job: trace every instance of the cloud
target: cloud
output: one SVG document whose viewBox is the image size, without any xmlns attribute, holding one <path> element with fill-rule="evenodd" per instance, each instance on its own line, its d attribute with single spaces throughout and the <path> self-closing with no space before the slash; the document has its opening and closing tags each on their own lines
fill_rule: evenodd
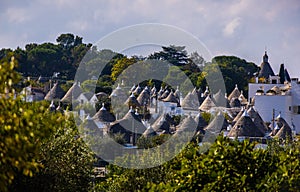
<svg viewBox="0 0 300 192">
<path fill-rule="evenodd" d="M 0 21 L 1 25 L 0 36 L 1 46 L 16 48 L 16 46 L 24 47 L 27 43 L 48 41 L 55 42 L 55 38 L 62 33 L 69 32 L 83 37 L 84 41 L 88 43 L 94 43 L 104 36 L 120 28 L 135 24 L 148 23 L 160 23 L 172 25 L 181 28 L 199 38 L 213 54 L 230 53 L 260 64 L 265 45 L 269 48 L 272 61 L 281 63 L 283 55 L 295 70 L 289 70 L 297 72 L 298 59 L 294 55 L 299 49 L 300 41 L 298 33 L 300 26 L 300 0 L 281 1 L 267 0 L 263 1 L 259 0 L 192 0 L 188 1 L 170 0 L 161 1 L 157 0 L 112 0 L 108 1 L 102 0 L 92 0 L 85 2 L 78 0 L 25 0 L 21 2 L 0 0 Z M 290 30 L 291 26 L 295 29 Z"/>
<path fill-rule="evenodd" d="M 227 24 L 226 25 L 223 30 L 223 35 L 227 37 L 230 36 L 231 36 L 235 33 L 236 29 L 240 26 L 241 22 L 241 18 L 235 18 L 232 20 Z"/>
<path fill-rule="evenodd" d="M 9 8 L 5 11 L 5 15 L 9 22 L 15 24 L 22 23 L 29 20 L 30 18 L 30 14 L 28 14 L 27 10 L 22 8 L 18 8 L 13 7 Z"/>
</svg>

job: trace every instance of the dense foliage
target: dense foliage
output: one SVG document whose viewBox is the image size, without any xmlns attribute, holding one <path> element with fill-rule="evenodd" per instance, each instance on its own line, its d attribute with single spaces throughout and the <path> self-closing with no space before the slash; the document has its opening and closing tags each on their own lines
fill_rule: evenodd
<svg viewBox="0 0 300 192">
<path fill-rule="evenodd" d="M 300 143 L 294 143 L 289 146 L 281 146 L 275 141 L 269 144 L 266 149 L 255 148 L 256 143 L 251 143 L 247 140 L 242 142 L 234 141 L 224 137 L 219 137 L 207 152 L 202 152 L 204 147 L 191 143 L 174 159 L 158 167 L 140 170 L 126 169 L 111 165 L 109 167 L 109 174 L 105 181 L 99 182 L 96 188 L 99 191 L 181 191 L 298 191 L 300 188 Z"/>
<path fill-rule="evenodd" d="M 90 185 L 93 157 L 91 153 L 79 136 L 77 129 L 72 118 L 63 115 L 59 113 L 51 113 L 48 108 L 49 103 L 43 102 L 36 102 L 30 103 L 24 102 L 21 95 L 16 95 L 15 87 L 19 82 L 20 77 L 15 70 L 16 63 L 13 57 L 11 60 L 3 60 L 0 65 L 0 158 L 0 191 L 87 191 Z"/>
<path fill-rule="evenodd" d="M 247 94 L 247 84 L 251 78 L 252 80 L 254 75 L 259 69 L 255 64 L 244 60 L 234 56 L 217 56 L 210 61 L 206 61 L 197 52 L 187 53 L 184 46 L 179 46 L 171 45 L 167 47 L 162 47 L 161 51 L 155 52 L 146 57 L 140 57 L 136 56 L 128 57 L 122 54 L 105 49 L 99 51 L 95 45 L 83 43 L 83 38 L 69 33 L 67 34 L 61 34 L 56 40 L 57 43 L 27 44 L 24 49 L 18 48 L 16 50 L 4 49 L 0 49 L 0 59 L 12 53 L 19 62 L 19 66 L 17 69 L 25 77 L 29 76 L 34 77 L 44 76 L 43 77 L 53 78 L 54 72 L 59 72 L 59 79 L 64 81 L 69 80 L 73 80 L 76 72 L 82 74 L 78 78 L 81 82 L 95 78 L 99 78 L 96 84 L 96 92 L 103 91 L 101 92 L 111 93 L 111 87 L 123 71 L 131 65 L 142 60 L 154 60 L 165 61 L 184 72 L 193 85 L 204 90 L 207 84 L 207 79 L 220 82 L 219 79 L 214 79 L 216 70 L 221 70 L 225 84 L 228 94 L 234 89 L 235 84 Z M 149 79 L 152 85 L 155 84 L 158 89 L 162 82 L 156 79 Z M 176 78 L 176 74 L 172 76 L 172 71 L 165 78 L 168 79 Z M 85 64 L 84 67 L 78 68 L 81 62 Z M 99 74 L 96 70 L 101 68 Z M 219 90 L 212 90 L 216 92 Z"/>
</svg>

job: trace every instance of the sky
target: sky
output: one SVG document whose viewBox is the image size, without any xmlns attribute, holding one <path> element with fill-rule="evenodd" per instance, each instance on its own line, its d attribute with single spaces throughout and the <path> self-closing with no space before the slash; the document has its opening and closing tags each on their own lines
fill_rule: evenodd
<svg viewBox="0 0 300 192">
<path fill-rule="evenodd" d="M 83 37 L 84 42 L 93 44 L 100 39 L 114 31 L 127 26 L 145 23 L 160 23 L 175 26 L 190 33 L 199 39 L 213 55 L 234 55 L 260 65 L 265 49 L 269 56 L 269 61 L 275 73 L 279 73 L 279 65 L 283 62 L 292 77 L 300 77 L 300 63 L 298 57 L 300 53 L 300 0 L 294 0 L 184 0 L 91 0 L 87 1 L 77 0 L 0 0 L 0 48 L 10 48 L 14 49 L 18 47 L 24 48 L 26 44 L 33 43 L 54 42 L 61 33 L 71 33 Z"/>
</svg>

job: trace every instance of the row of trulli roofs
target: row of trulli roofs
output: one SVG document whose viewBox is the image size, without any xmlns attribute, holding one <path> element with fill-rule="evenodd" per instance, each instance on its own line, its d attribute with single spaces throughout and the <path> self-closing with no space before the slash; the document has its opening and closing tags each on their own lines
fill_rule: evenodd
<svg viewBox="0 0 300 192">
<path fill-rule="evenodd" d="M 189 127 L 195 128 L 197 134 L 209 135 L 212 133 L 216 134 L 223 132 L 230 137 L 237 137 L 264 138 L 277 137 L 283 139 L 292 138 L 293 134 L 299 133 L 300 124 L 300 87 L 297 79 L 291 79 L 285 69 L 285 83 L 279 82 L 279 76 L 275 75 L 268 61 L 267 53 L 265 53 L 261 66 L 261 70 L 257 77 L 264 77 L 264 82 L 249 84 L 249 99 L 247 100 L 237 86 L 228 97 L 220 91 L 215 94 L 211 94 L 208 88 L 203 92 L 196 89 L 192 90 L 183 97 L 178 88 L 176 90 L 161 87 L 158 91 L 154 86 L 153 88 L 136 86 L 128 89 L 126 87 L 118 85 L 109 96 L 103 93 L 96 94 L 83 92 L 79 83 L 74 83 L 70 89 L 63 97 L 58 95 L 60 92 L 58 84 L 55 84 L 45 97 L 48 100 L 60 99 L 61 102 L 70 102 L 76 100 L 78 104 L 91 103 L 94 105 L 100 97 L 109 97 L 113 105 L 128 111 L 124 114 L 115 111 L 115 114 L 111 114 L 104 106 L 96 113 L 87 115 L 83 108 L 79 113 L 82 121 L 88 121 L 87 125 L 91 128 L 97 128 L 102 131 L 102 134 L 111 133 L 122 133 L 127 142 L 133 142 L 133 135 L 140 136 L 144 135 L 145 137 L 158 134 L 173 134 L 179 131 L 183 131 Z M 172 117 L 179 115 L 186 117 L 176 127 Z M 206 113 L 210 113 L 212 117 L 210 122 L 206 122 L 202 115 Z M 52 101 L 51 107 L 54 111 L 56 107 Z M 135 130 L 139 133 L 135 134 L 131 130 Z M 134 119 L 135 123 L 131 123 Z"/>
</svg>

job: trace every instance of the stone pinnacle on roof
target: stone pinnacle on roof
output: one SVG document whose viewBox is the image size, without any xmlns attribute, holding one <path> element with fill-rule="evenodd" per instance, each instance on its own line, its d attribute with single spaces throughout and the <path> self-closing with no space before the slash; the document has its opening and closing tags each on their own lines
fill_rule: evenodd
<svg viewBox="0 0 300 192">
<path fill-rule="evenodd" d="M 268 57 L 267 52 L 266 50 L 265 53 L 263 57 L 263 62 L 261 63 L 260 70 L 258 76 L 258 78 L 262 78 L 262 77 L 266 79 L 269 79 L 269 76 L 273 76 L 275 75 L 268 61 Z"/>
<path fill-rule="evenodd" d="M 56 109 L 55 104 L 54 106 L 54 101 L 52 100 L 49 106 L 50 111 L 55 111 Z"/>
<path fill-rule="evenodd" d="M 237 84 L 236 84 L 234 89 L 228 97 L 229 102 L 230 101 L 234 98 L 240 98 L 238 97 L 242 94 L 241 93 L 238 88 Z"/>
<path fill-rule="evenodd" d="M 210 92 L 209 91 L 208 86 L 206 86 L 206 90 L 204 91 L 203 96 L 206 97 L 208 96 Z"/>
<path fill-rule="evenodd" d="M 248 103 L 248 102 L 244 95 L 243 96 L 243 92 L 241 89 L 241 93 L 239 97 L 238 98 L 240 101 L 241 105 L 247 105 Z"/>
</svg>

